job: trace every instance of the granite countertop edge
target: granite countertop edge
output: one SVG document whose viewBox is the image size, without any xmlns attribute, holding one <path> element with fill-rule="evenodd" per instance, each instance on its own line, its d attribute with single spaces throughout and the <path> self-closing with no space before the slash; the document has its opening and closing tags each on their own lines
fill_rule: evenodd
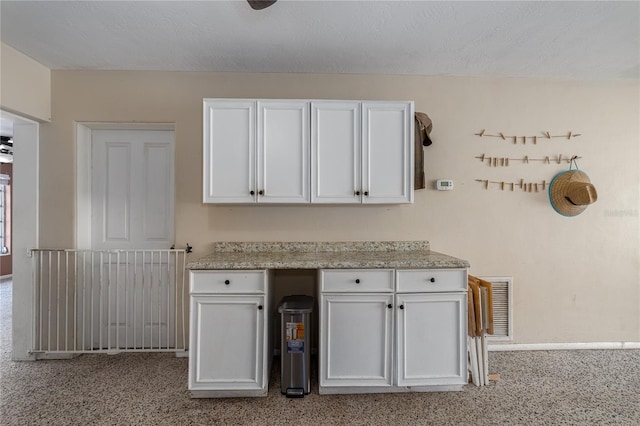
<svg viewBox="0 0 640 426">
<path fill-rule="evenodd" d="M 469 261 L 432 251 L 427 241 L 409 242 L 359 242 L 311 243 L 216 243 L 214 252 L 187 264 L 187 270 L 239 270 L 264 269 L 423 269 L 469 268 Z"/>
</svg>

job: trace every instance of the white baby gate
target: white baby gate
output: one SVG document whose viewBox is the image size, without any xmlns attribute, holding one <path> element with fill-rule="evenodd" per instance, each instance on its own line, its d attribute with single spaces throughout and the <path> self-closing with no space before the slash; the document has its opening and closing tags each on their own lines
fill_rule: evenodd
<svg viewBox="0 0 640 426">
<path fill-rule="evenodd" d="M 33 352 L 48 354 L 143 352 L 180 352 L 186 350 L 188 322 L 188 289 L 186 285 L 186 250 L 86 250 L 64 249 L 32 249 L 34 267 L 33 271 L 35 317 L 33 335 Z"/>
</svg>

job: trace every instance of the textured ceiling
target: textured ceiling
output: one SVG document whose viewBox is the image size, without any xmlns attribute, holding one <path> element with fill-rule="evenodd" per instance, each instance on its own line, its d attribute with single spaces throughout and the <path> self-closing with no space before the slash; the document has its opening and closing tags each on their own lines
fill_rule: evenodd
<svg viewBox="0 0 640 426">
<path fill-rule="evenodd" d="M 293 72 L 494 76 L 581 79 L 637 79 L 640 75 L 640 2 L 548 1 L 521 2 L 509 1 L 488 2 L 430 1 L 280 1 L 265 10 L 255 11 L 244 1 L 87 1 L 43 2 L 2 0 L 0 4 L 1 40 L 52 69 L 166 70 L 179 71 L 268 72 Z"/>
</svg>

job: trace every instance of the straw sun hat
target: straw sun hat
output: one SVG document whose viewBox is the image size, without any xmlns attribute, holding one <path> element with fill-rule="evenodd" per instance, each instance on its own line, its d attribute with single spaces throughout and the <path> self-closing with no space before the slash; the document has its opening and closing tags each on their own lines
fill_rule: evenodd
<svg viewBox="0 0 640 426">
<path fill-rule="evenodd" d="M 597 193 L 595 187 L 591 184 L 587 175 L 579 170 L 570 170 L 558 174 L 554 177 L 549 186 L 549 194 L 550 202 L 555 211 L 564 216 L 575 216 L 583 212 L 588 206 L 597 200 Z"/>
</svg>

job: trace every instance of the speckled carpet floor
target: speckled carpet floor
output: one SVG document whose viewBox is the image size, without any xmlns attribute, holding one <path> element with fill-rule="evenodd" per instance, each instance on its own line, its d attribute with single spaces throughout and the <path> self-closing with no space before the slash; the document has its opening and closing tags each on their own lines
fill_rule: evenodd
<svg viewBox="0 0 640 426">
<path fill-rule="evenodd" d="M 190 399 L 187 389 L 187 359 L 165 354 L 84 355 L 70 360 L 23 362 L 11 362 L 11 281 L 0 282 L 0 425 L 431 425 L 640 425 L 640 350 L 607 350 L 490 352 L 490 370 L 501 375 L 501 380 L 481 388 L 469 384 L 462 392 L 318 396 L 315 375 L 312 379 L 312 394 L 302 399 L 288 399 L 280 394 L 277 359 L 272 372 L 269 394 L 267 398 Z"/>
</svg>

